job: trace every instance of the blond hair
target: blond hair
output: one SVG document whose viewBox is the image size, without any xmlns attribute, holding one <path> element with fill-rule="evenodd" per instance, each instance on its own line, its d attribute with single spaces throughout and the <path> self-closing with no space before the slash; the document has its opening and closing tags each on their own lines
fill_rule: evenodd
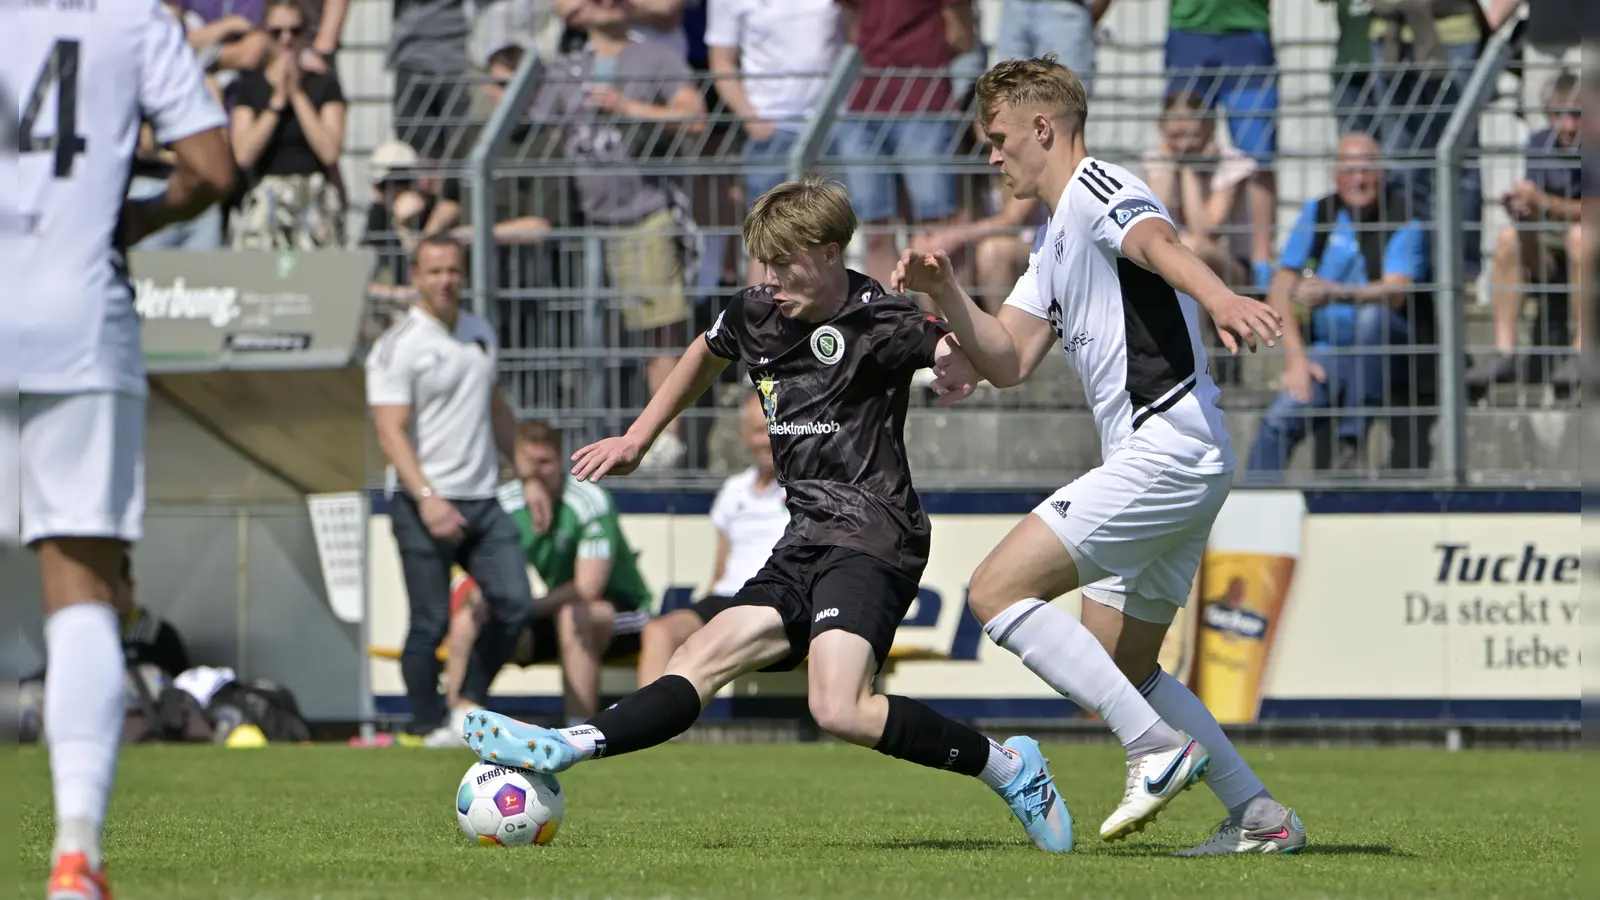
<svg viewBox="0 0 1600 900">
<path fill-rule="evenodd" d="M 1088 101 L 1083 85 L 1068 67 L 1060 63 L 1056 54 L 1051 53 L 1039 58 L 1004 61 L 993 66 L 978 79 L 975 89 L 980 123 L 987 127 L 1002 106 L 1023 107 L 1038 107 L 1053 118 L 1061 120 L 1072 134 L 1081 133 L 1085 127 Z"/>
<path fill-rule="evenodd" d="M 850 243 L 857 226 L 857 220 L 845 188 L 838 183 L 819 176 L 809 176 L 802 180 L 780 184 L 759 197 L 746 215 L 742 233 L 749 256 L 763 262 L 781 261 L 809 246 L 835 243 L 842 248 Z"/>
</svg>

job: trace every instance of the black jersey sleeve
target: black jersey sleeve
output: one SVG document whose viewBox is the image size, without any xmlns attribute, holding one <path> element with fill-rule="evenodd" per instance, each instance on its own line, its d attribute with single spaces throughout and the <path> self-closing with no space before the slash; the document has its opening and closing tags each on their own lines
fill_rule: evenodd
<svg viewBox="0 0 1600 900">
<path fill-rule="evenodd" d="M 942 318 L 928 314 L 913 302 L 899 298 L 886 297 L 874 302 L 884 304 L 878 311 L 874 328 L 874 355 L 883 366 L 892 371 L 927 368 L 933 366 L 935 350 L 940 340 L 950 331 L 947 323 Z"/>
<path fill-rule="evenodd" d="M 740 348 L 740 336 L 745 329 L 746 301 L 746 291 L 740 291 L 733 296 L 704 335 L 706 343 L 712 354 L 723 359 L 737 362 L 741 359 Z"/>
</svg>

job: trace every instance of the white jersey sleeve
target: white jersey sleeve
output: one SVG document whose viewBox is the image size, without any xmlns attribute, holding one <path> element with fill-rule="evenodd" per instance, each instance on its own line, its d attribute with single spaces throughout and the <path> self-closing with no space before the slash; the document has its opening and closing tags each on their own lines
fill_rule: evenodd
<svg viewBox="0 0 1600 900">
<path fill-rule="evenodd" d="M 1124 237 L 1134 225 L 1151 218 L 1158 218 L 1172 224 L 1171 216 L 1146 183 L 1124 168 L 1092 160 L 1080 169 L 1077 179 L 1086 190 L 1070 190 L 1074 214 L 1080 223 L 1099 245 L 1121 256 Z"/>
<path fill-rule="evenodd" d="M 169 12 L 159 0 L 149 0 L 152 12 L 141 41 L 142 61 L 142 78 L 139 91 L 139 103 L 144 117 L 151 125 L 158 143 L 168 144 L 211 129 L 227 127 L 228 119 L 205 85 L 203 70 L 187 41 L 183 24 Z"/>
<path fill-rule="evenodd" d="M 367 401 L 369 406 L 409 406 L 415 402 L 413 380 L 403 341 L 411 323 L 408 319 L 402 321 L 376 342 L 366 361 L 366 381 Z"/>
<path fill-rule="evenodd" d="M 1048 303 L 1041 290 L 1039 271 L 1041 251 L 1050 229 L 1042 227 L 1038 231 L 1035 243 L 1029 254 L 1027 267 L 1004 302 L 1005 305 L 1015 307 L 1041 319 L 1049 320 Z"/>
</svg>

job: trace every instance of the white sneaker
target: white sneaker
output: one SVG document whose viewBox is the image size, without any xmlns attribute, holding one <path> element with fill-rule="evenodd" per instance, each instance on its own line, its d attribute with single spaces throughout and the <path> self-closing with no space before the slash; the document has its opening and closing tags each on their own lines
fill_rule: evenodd
<svg viewBox="0 0 1600 900">
<path fill-rule="evenodd" d="M 431 749 L 449 749 L 467 746 L 463 735 L 468 715 L 478 708 L 463 706 L 452 711 L 448 722 L 423 737 L 423 747 Z"/>
<path fill-rule="evenodd" d="M 1201 779 L 1209 763 L 1209 756 L 1200 745 L 1184 734 L 1184 743 L 1171 750 L 1151 753 L 1129 760 L 1124 796 L 1120 805 L 1101 826 L 1101 838 L 1106 841 L 1121 840 L 1136 832 L 1142 832 L 1175 797 Z"/>
<path fill-rule="evenodd" d="M 1177 852 L 1180 857 L 1196 857 L 1247 853 L 1268 854 L 1272 853 L 1296 854 L 1306 846 L 1307 836 L 1301 820 L 1293 809 L 1285 809 L 1282 822 L 1269 827 L 1247 830 L 1238 822 L 1226 818 L 1218 825 L 1216 833 L 1200 845 Z"/>
<path fill-rule="evenodd" d="M 661 434 L 641 461 L 638 468 L 642 471 L 659 471 L 678 467 L 687 455 L 687 447 L 681 437 L 669 431 Z"/>
</svg>

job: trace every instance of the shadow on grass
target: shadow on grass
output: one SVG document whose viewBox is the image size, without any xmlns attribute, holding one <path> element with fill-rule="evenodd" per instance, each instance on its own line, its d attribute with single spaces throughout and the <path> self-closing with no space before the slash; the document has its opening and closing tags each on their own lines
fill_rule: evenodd
<svg viewBox="0 0 1600 900">
<path fill-rule="evenodd" d="M 1414 854 L 1395 850 L 1392 846 L 1377 844 L 1317 844 L 1313 843 L 1294 856 L 1322 856 L 1349 855 L 1400 858 L 1412 858 Z M 1094 853 L 1114 857 L 1151 858 L 1170 858 L 1188 862 L 1175 854 L 1182 847 L 1175 845 L 1143 845 L 1102 846 L 1094 849 Z M 1242 856 L 1262 856 L 1267 854 L 1238 854 Z"/>
<path fill-rule="evenodd" d="M 1006 850 L 1031 846 L 1024 842 L 1013 840 L 967 839 L 904 839 L 872 842 L 865 844 L 851 844 L 852 847 L 868 847 L 874 849 L 899 850 L 988 851 L 993 850 Z"/>
</svg>

